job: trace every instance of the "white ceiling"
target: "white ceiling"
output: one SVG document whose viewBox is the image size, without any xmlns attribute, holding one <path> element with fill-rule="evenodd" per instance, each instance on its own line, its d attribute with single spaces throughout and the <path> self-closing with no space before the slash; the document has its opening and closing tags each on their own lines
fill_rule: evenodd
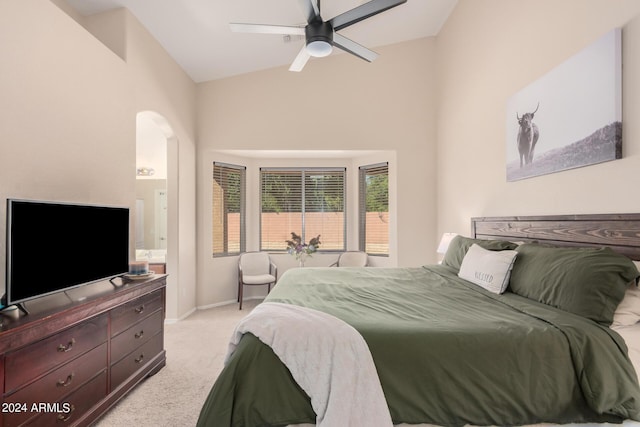
<svg viewBox="0 0 640 427">
<path fill-rule="evenodd" d="M 228 23 L 233 22 L 259 23 L 283 25 L 303 25 L 305 20 L 297 0 L 67 0 L 81 15 L 89 15 L 124 6 L 139 20 L 196 83 L 290 64 L 305 42 L 298 40 L 286 43 L 281 35 L 231 33 Z M 406 3 L 341 30 L 340 34 L 373 50 L 377 47 L 413 39 L 436 35 L 455 6 L 457 0 L 408 0 Z M 366 2 L 364 0 L 322 0 L 321 13 L 324 21 Z M 353 61 L 362 61 L 354 56 Z M 322 61 L 313 57 L 311 61 Z"/>
</svg>

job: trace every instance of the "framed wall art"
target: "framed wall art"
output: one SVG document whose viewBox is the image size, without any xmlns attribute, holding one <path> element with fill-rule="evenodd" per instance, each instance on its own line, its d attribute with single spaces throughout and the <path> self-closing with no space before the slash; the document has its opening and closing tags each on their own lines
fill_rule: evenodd
<svg viewBox="0 0 640 427">
<path fill-rule="evenodd" d="M 618 159 L 622 158 L 622 74 L 621 29 L 615 29 L 512 96 L 507 102 L 506 165 L 507 181 L 513 181 Z"/>
</svg>

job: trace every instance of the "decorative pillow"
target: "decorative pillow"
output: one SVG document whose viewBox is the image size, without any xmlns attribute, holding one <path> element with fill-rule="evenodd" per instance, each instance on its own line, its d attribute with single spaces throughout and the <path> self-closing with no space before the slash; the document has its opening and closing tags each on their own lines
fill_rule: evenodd
<svg viewBox="0 0 640 427">
<path fill-rule="evenodd" d="M 535 244 L 525 244 L 517 247 L 518 259 L 512 270 L 510 284 L 512 292 L 607 325 L 612 323 L 615 310 L 623 298 L 628 284 L 640 275 L 637 268 L 630 259 L 614 252 L 609 248 L 563 248 L 543 246 Z"/>
<path fill-rule="evenodd" d="M 459 270 L 462 264 L 462 262 L 469 248 L 474 244 L 476 244 L 485 249 L 494 251 L 507 250 L 514 250 L 518 245 L 511 242 L 499 240 L 487 240 L 473 239 L 458 235 L 452 239 L 452 240 L 443 259 L 442 264 Z"/>
<path fill-rule="evenodd" d="M 518 251 L 513 250 L 493 251 L 485 249 L 477 244 L 473 244 L 469 249 L 464 257 L 458 276 L 462 278 L 478 285 L 491 292 L 498 294 L 502 294 L 506 289 L 509 283 L 509 277 Z"/>
<path fill-rule="evenodd" d="M 630 326 L 640 322 L 640 289 L 635 281 L 632 281 L 628 286 L 625 292 L 625 296 L 614 312 L 614 314 L 612 326 Z M 633 263 L 640 269 L 640 262 L 634 261 Z"/>
</svg>

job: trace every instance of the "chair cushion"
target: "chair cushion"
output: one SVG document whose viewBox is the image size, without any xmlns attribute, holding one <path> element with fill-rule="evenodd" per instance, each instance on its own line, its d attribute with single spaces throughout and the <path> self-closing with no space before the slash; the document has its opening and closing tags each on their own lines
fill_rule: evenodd
<svg viewBox="0 0 640 427">
<path fill-rule="evenodd" d="M 270 274 L 270 259 L 269 255 L 265 252 L 248 252 L 241 255 L 239 261 L 243 272 L 247 275 L 253 275 Z"/>
<path fill-rule="evenodd" d="M 276 280 L 274 276 L 270 274 L 263 274 L 259 275 L 243 275 L 242 280 L 244 284 L 252 285 L 267 284 L 275 282 Z"/>
<path fill-rule="evenodd" d="M 338 260 L 338 267 L 366 267 L 368 260 L 368 255 L 364 252 L 346 252 L 341 254 Z"/>
</svg>

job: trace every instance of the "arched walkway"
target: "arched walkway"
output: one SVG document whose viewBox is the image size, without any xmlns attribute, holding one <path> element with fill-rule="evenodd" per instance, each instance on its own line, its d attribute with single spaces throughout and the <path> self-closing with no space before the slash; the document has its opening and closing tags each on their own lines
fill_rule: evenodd
<svg viewBox="0 0 640 427">
<path fill-rule="evenodd" d="M 167 232 L 166 253 L 166 267 L 169 274 L 167 281 L 166 310 L 168 318 L 175 318 L 178 311 L 178 283 L 177 279 L 179 275 L 178 226 L 178 158 L 178 140 L 172 127 L 165 117 L 153 111 L 142 111 L 137 114 L 138 127 L 143 122 L 147 124 L 152 123 L 166 140 L 166 145 L 158 148 L 166 151 L 166 163 L 167 201 L 166 228 Z"/>
</svg>

